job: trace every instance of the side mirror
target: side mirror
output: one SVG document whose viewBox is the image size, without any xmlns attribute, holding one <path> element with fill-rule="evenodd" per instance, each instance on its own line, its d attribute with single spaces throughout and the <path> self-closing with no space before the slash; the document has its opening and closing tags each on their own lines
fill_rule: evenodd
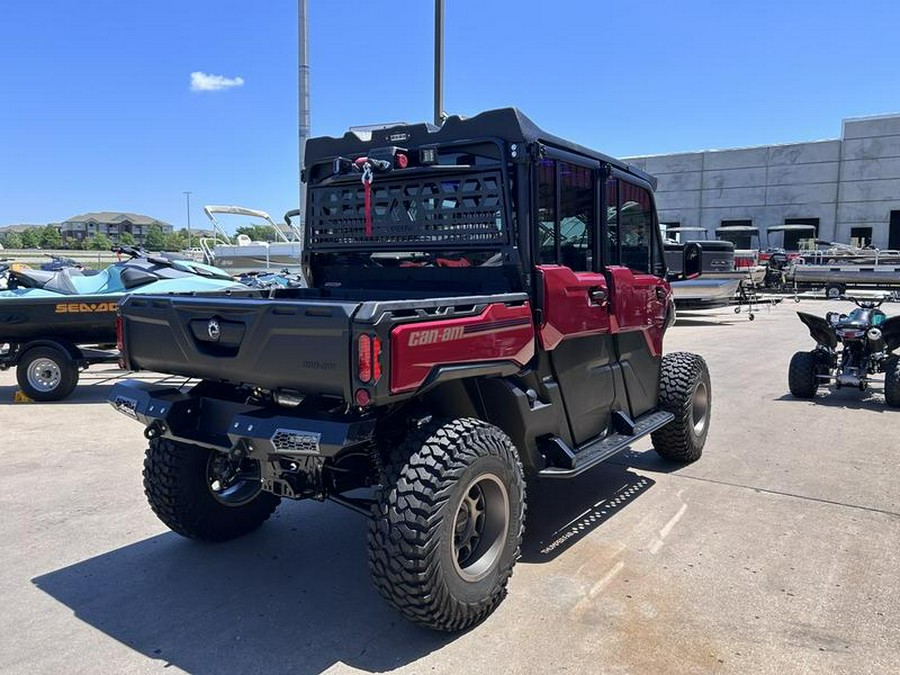
<svg viewBox="0 0 900 675">
<path fill-rule="evenodd" d="M 691 242 L 684 245 L 683 250 L 682 274 L 685 279 L 692 279 L 700 276 L 702 272 L 702 245 L 697 242 Z"/>
</svg>

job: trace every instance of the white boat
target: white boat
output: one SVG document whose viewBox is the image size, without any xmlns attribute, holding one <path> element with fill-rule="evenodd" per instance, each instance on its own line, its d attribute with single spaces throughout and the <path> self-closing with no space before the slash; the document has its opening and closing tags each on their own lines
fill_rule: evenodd
<svg viewBox="0 0 900 675">
<path fill-rule="evenodd" d="M 254 271 L 280 271 L 286 269 L 293 274 L 299 272 L 301 267 L 302 232 L 290 223 L 290 217 L 297 214 L 293 211 L 286 214 L 286 224 L 278 225 L 266 212 L 237 206 L 208 205 L 204 207 L 204 212 L 213 224 L 214 237 L 201 239 L 201 248 L 206 262 L 237 275 Z M 229 236 L 216 218 L 216 214 L 236 215 L 261 219 L 276 233 L 276 242 L 254 241 L 242 234 L 233 238 Z"/>
</svg>

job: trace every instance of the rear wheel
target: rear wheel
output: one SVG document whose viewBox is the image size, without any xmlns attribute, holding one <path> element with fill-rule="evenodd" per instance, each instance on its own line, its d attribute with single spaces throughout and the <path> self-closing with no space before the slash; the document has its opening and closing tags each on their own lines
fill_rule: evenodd
<svg viewBox="0 0 900 675">
<path fill-rule="evenodd" d="M 659 409 L 672 413 L 676 417 L 670 423 L 651 434 L 654 448 L 658 454 L 667 459 L 682 462 L 693 462 L 700 458 L 708 434 L 711 409 L 711 382 L 707 366 L 703 358 L 692 353 L 676 352 L 663 357 L 661 366 L 659 390 Z"/>
<path fill-rule="evenodd" d="M 259 462 L 247 459 L 234 463 L 223 453 L 165 439 L 153 439 L 146 452 L 143 472 L 145 493 L 152 509 L 159 519 L 172 530 L 186 537 L 207 541 L 224 541 L 244 535 L 255 529 L 268 519 L 280 502 L 280 497 L 262 491 Z"/>
<path fill-rule="evenodd" d="M 69 354 L 61 348 L 46 346 L 29 348 L 20 358 L 17 368 L 17 381 L 21 390 L 31 399 L 37 401 L 53 401 L 62 399 L 71 394 L 77 384 L 79 377 L 78 367 Z"/>
<path fill-rule="evenodd" d="M 900 407 L 900 357 L 893 356 L 888 359 L 885 368 L 885 382 L 884 389 L 885 401 L 888 406 L 895 407 Z"/>
<path fill-rule="evenodd" d="M 790 392 L 794 397 L 802 399 L 810 399 L 814 397 L 819 385 L 817 374 L 819 369 L 817 356 L 811 352 L 796 352 L 790 362 L 788 375 Z"/>
<path fill-rule="evenodd" d="M 374 583 L 383 597 L 406 618 L 427 628 L 449 631 L 462 631 L 487 617 L 505 597 L 506 586 L 519 552 L 524 522 L 525 486 L 522 467 L 512 442 L 500 429 L 478 420 L 469 418 L 431 423 L 414 433 L 392 454 L 369 531 L 367 556 Z"/>
<path fill-rule="evenodd" d="M 842 297 L 845 291 L 845 286 L 838 284 L 831 284 L 826 287 L 826 297 L 829 299 L 838 299 Z"/>
</svg>

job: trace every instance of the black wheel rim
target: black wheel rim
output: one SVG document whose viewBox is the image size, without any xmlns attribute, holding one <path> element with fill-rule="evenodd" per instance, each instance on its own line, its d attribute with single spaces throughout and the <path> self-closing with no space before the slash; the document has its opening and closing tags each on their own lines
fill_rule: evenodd
<svg viewBox="0 0 900 675">
<path fill-rule="evenodd" d="M 452 552 L 455 569 L 462 579 L 469 582 L 476 582 L 488 575 L 495 566 L 503 551 L 509 529 L 510 509 L 507 489 L 499 477 L 490 473 L 484 473 L 472 480 L 466 488 L 456 507 L 452 524 L 453 548 Z"/>
<path fill-rule="evenodd" d="M 207 463 L 206 480 L 209 491 L 215 500 L 227 506 L 240 506 L 253 500 L 262 490 L 260 466 L 258 461 L 249 459 L 233 460 L 222 452 L 211 452 Z"/>
<path fill-rule="evenodd" d="M 706 427 L 708 419 L 709 405 L 709 391 L 705 382 L 701 381 L 697 385 L 694 392 L 692 404 L 692 414 L 694 433 L 698 436 L 702 434 Z"/>
</svg>

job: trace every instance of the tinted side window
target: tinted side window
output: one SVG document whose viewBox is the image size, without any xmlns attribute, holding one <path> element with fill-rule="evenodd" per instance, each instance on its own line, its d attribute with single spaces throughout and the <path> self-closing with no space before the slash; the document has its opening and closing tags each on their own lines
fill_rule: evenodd
<svg viewBox="0 0 900 675">
<path fill-rule="evenodd" d="M 543 264 L 552 264 L 556 262 L 556 161 L 551 159 L 545 159 L 540 162 L 538 170 L 538 214 L 537 218 L 538 228 L 537 237 L 538 261 Z"/>
<path fill-rule="evenodd" d="M 593 259 L 592 249 L 593 231 L 595 221 L 594 206 L 594 174 L 590 168 L 544 158 L 538 168 L 537 258 L 540 264 L 558 264 L 566 266 L 575 271 L 591 271 Z"/>
<path fill-rule="evenodd" d="M 635 271 L 647 273 L 651 271 L 651 244 L 653 237 L 653 211 L 649 191 L 621 180 L 619 188 L 619 229 L 621 241 L 621 264 Z"/>
<path fill-rule="evenodd" d="M 590 271 L 592 266 L 592 235 L 594 223 L 594 190 L 593 173 L 591 169 L 560 161 L 560 222 L 559 226 L 560 242 L 560 255 L 559 264 L 566 266 L 575 271 Z"/>
<path fill-rule="evenodd" d="M 606 215 L 607 219 L 607 236 L 605 244 L 606 250 L 606 265 L 620 265 L 619 242 L 618 215 L 618 180 L 612 177 L 606 181 L 605 192 Z"/>
</svg>

